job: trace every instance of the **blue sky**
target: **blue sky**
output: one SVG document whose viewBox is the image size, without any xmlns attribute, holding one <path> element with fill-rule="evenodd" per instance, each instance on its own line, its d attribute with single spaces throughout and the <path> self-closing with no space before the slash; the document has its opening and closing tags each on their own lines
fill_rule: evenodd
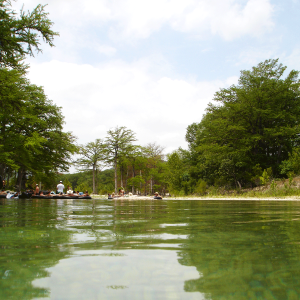
<svg viewBox="0 0 300 300">
<path fill-rule="evenodd" d="M 194 122 L 200 122 L 208 103 L 212 100 L 215 92 L 232 84 L 236 84 L 241 70 L 248 69 L 269 58 L 277 58 L 290 69 L 300 70 L 300 42 L 298 38 L 300 4 L 299 0 L 115 0 L 19 0 L 12 5 L 18 11 L 24 3 L 24 10 L 31 10 L 38 4 L 49 4 L 46 8 L 50 19 L 55 23 L 53 29 L 61 34 L 55 40 L 55 49 L 43 44 L 43 53 L 27 59 L 31 66 L 28 76 L 32 83 L 43 86 L 47 95 L 62 109 L 66 121 L 65 130 L 70 131 L 78 138 L 78 143 L 83 144 L 105 137 L 108 130 L 117 126 L 124 126 L 135 131 L 139 144 L 144 145 L 155 142 L 165 148 L 166 154 L 180 147 L 186 148 L 185 135 L 187 126 Z"/>
</svg>

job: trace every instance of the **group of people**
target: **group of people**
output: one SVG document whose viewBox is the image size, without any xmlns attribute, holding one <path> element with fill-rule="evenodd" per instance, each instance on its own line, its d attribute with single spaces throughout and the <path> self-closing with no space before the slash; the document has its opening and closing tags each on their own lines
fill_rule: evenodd
<svg viewBox="0 0 300 300">
<path fill-rule="evenodd" d="M 19 198 L 19 194 L 20 193 L 16 192 L 5 191 L 3 188 L 0 193 L 0 195 L 4 195 L 7 199 L 17 199 Z"/>
<path fill-rule="evenodd" d="M 31 197 L 32 195 L 35 196 L 39 196 L 52 197 L 58 195 L 63 196 L 67 196 L 71 197 L 73 196 L 80 197 L 84 197 L 89 196 L 88 190 L 83 193 L 84 192 L 74 191 L 73 191 L 68 185 L 66 194 L 64 194 L 64 191 L 65 187 L 62 181 L 61 180 L 57 186 L 57 190 L 56 192 L 48 190 L 46 191 L 40 191 L 39 185 L 37 184 L 36 184 L 34 192 L 33 190 L 27 190 L 25 194 L 26 194 Z M 125 195 L 124 189 L 120 188 L 117 194 L 113 193 L 112 194 L 108 194 L 108 199 L 113 199 L 127 196 L 128 197 L 132 196 L 132 192 L 127 195 Z M 6 193 L 3 189 L 0 193 L 0 195 L 6 194 L 6 198 L 13 198 L 17 199 L 19 197 L 19 193 L 12 193 L 8 191 Z M 162 196 L 157 192 L 155 192 L 154 197 L 154 199 L 162 199 Z"/>
<path fill-rule="evenodd" d="M 109 192 L 108 197 L 108 199 L 114 199 L 122 197 L 127 197 L 125 196 L 129 197 L 134 195 L 131 193 L 130 193 L 127 195 L 125 195 L 125 191 L 123 189 L 119 189 L 119 193 L 117 195 L 113 192 L 111 195 Z M 155 191 L 153 199 L 154 198 L 155 199 L 162 199 L 162 197 L 157 191 L 156 193 Z"/>
<path fill-rule="evenodd" d="M 40 196 L 51 197 L 59 195 L 60 196 L 68 196 L 85 197 L 90 196 L 88 192 L 89 191 L 82 192 L 78 191 L 74 191 L 69 187 L 67 188 L 67 192 L 68 193 L 64 194 L 64 186 L 62 182 L 61 180 L 57 186 L 57 192 L 49 190 L 46 191 L 40 190 L 39 184 L 36 184 L 35 189 L 27 190 L 25 191 L 27 192 L 22 192 L 21 196 L 23 196 L 19 198 L 30 198 L 33 196 Z M 19 194 L 18 192 L 5 191 L 2 187 L 2 189 L 0 193 L 1 198 L 13 199 L 18 199 L 20 195 Z"/>
<path fill-rule="evenodd" d="M 68 185 L 67 189 L 67 193 L 65 195 L 64 193 L 64 189 L 65 187 L 61 180 L 57 186 L 57 190 L 56 193 L 53 191 L 48 190 L 46 193 L 45 193 L 39 189 L 39 185 L 37 184 L 34 192 L 33 195 L 38 196 L 45 196 L 50 197 L 55 195 L 72 196 L 89 196 L 89 195 L 88 191 L 82 192 L 77 191 L 73 191 Z"/>
</svg>

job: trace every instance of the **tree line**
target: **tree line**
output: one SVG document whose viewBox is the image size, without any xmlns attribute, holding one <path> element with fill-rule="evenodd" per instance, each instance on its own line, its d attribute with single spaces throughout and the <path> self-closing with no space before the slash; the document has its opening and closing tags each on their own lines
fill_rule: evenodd
<svg viewBox="0 0 300 300">
<path fill-rule="evenodd" d="M 266 183 L 265 178 L 290 178 L 300 173 L 300 162 L 299 141 L 300 133 L 299 122 L 300 118 L 299 71 L 291 70 L 286 77 L 283 76 L 286 69 L 277 59 L 269 59 L 248 70 L 242 70 L 238 84 L 216 92 L 212 102 L 208 106 L 200 122 L 189 125 L 186 134 L 186 140 L 189 146 L 188 150 L 179 149 L 169 156 L 176 166 L 174 173 L 173 190 L 183 190 L 187 193 L 204 193 L 208 186 L 218 187 L 222 186 L 228 189 L 237 189 L 253 187 Z"/>
<path fill-rule="evenodd" d="M 72 154 L 75 153 L 76 147 L 74 143 L 75 139 L 72 133 L 63 131 L 64 118 L 61 112 L 61 108 L 55 105 L 45 94 L 43 88 L 31 83 L 26 76 L 29 66 L 25 64 L 26 54 L 31 56 L 42 51 L 40 45 L 41 40 L 52 47 L 54 37 L 59 35 L 51 29 L 53 25 L 45 11 L 45 6 L 39 5 L 31 12 L 26 12 L 22 9 L 19 16 L 12 10 L 10 0 L 0 0 L 0 7 L 0 99 L 0 171 L 1 183 L 6 179 L 6 185 L 10 186 L 9 180 L 14 177 L 14 185 L 20 190 L 25 188 L 25 183 L 29 177 L 36 182 L 42 181 L 49 184 L 56 176 L 58 171 L 67 171 Z"/>
<path fill-rule="evenodd" d="M 165 156 L 163 153 L 164 148 L 154 143 L 150 143 L 146 146 L 142 146 L 134 144 L 137 140 L 134 132 L 124 126 L 118 127 L 108 130 L 106 138 L 101 139 L 96 139 L 95 142 L 90 142 L 84 145 L 79 145 L 78 152 L 79 158 L 74 162 L 79 170 L 84 171 L 92 170 L 92 189 L 93 193 L 98 193 L 98 173 L 103 169 L 113 167 L 113 185 L 111 180 L 109 186 L 100 188 L 102 192 L 111 192 L 109 188 L 117 193 L 119 189 L 124 189 L 133 193 L 152 194 L 154 189 L 165 192 L 166 188 L 166 183 L 164 178 L 165 172 Z"/>
<path fill-rule="evenodd" d="M 78 180 L 85 186 L 91 181 L 90 189 L 94 192 L 107 191 L 124 188 L 128 191 L 149 194 L 156 190 L 162 193 L 169 192 L 180 195 L 189 194 L 204 194 L 208 187 L 222 187 L 239 189 L 257 186 L 266 182 L 266 178 L 290 178 L 300 173 L 299 128 L 300 107 L 299 88 L 299 71 L 292 70 L 284 77 L 285 67 L 276 59 L 270 59 L 260 63 L 250 70 L 242 70 L 238 83 L 217 92 L 199 123 L 190 124 L 187 128 L 186 137 L 188 149 L 179 148 L 172 153 L 165 155 L 162 147 L 154 143 L 143 146 L 137 145 L 135 133 L 123 126 L 110 129 L 105 137 L 77 147 L 73 133 L 63 131 L 64 118 L 59 107 L 49 100 L 42 88 L 31 83 L 26 76 L 29 66 L 25 64 L 25 57 L 41 51 L 40 45 L 41 39 L 52 48 L 54 37 L 59 34 L 52 30 L 53 23 L 49 19 L 44 6 L 39 5 L 31 12 L 21 11 L 19 16 L 12 10 L 9 0 L 0 0 L 1 29 L 0 34 L 0 178 L 7 180 L 7 186 L 15 186 L 19 190 L 24 189 L 36 182 L 42 182 L 45 188 L 53 187 L 57 178 L 67 171 L 71 164 L 75 164 L 81 172 L 82 177 L 88 178 L 90 172 L 92 178 L 86 181 Z M 98 182 L 98 176 L 106 183 Z M 77 152 L 77 160 L 72 158 Z"/>
</svg>

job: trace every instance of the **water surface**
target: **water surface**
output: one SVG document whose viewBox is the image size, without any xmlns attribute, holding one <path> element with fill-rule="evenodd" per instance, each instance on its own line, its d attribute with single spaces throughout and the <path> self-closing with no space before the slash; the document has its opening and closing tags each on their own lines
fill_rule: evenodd
<svg viewBox="0 0 300 300">
<path fill-rule="evenodd" d="M 103 200 L 0 200 L 0 299 L 213 299 L 300 299 L 300 202 L 282 201 L 250 201 L 140 200 L 115 201 Z"/>
</svg>

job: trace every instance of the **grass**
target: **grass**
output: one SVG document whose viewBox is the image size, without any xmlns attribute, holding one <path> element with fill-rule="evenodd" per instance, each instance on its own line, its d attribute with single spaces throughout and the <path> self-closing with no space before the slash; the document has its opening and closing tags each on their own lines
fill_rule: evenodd
<svg viewBox="0 0 300 300">
<path fill-rule="evenodd" d="M 219 187 L 211 186 L 207 188 L 205 193 L 201 194 L 185 195 L 173 195 L 177 198 L 193 198 L 197 197 L 214 198 L 259 198 L 273 198 L 300 197 L 300 176 L 292 179 L 283 179 L 273 180 L 265 185 L 258 186 L 252 189 L 236 189 L 228 190 L 223 187 Z"/>
</svg>

